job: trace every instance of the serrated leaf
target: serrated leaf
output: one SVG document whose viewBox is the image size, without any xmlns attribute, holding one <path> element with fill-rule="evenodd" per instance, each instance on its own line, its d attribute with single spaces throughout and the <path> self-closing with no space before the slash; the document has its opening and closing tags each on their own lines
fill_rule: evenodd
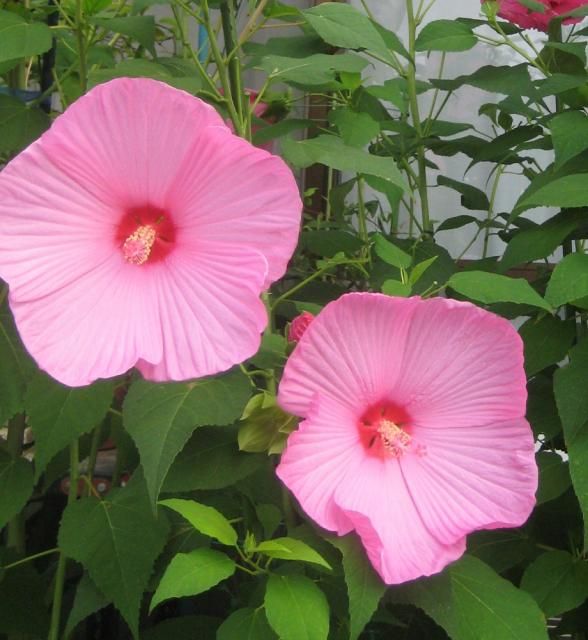
<svg viewBox="0 0 588 640">
<path fill-rule="evenodd" d="M 274 631 L 280 636 L 281 640 L 327 640 L 329 629 L 329 607 L 325 596 L 312 580 L 303 575 L 271 575 L 267 584 L 265 598 L 265 607 L 268 620 Z"/>
<path fill-rule="evenodd" d="M 0 530 L 15 516 L 19 513 L 26 504 L 32 493 L 34 486 L 32 465 L 29 461 L 23 458 L 19 458 L 13 459 L 8 455 L 0 451 Z"/>
<path fill-rule="evenodd" d="M 588 295 L 588 254 L 579 253 L 575 253 L 567 256 L 557 265 L 548 284 L 545 296 L 547 301 L 555 307 L 578 300 Z"/>
<path fill-rule="evenodd" d="M 72 388 L 62 385 L 43 373 L 39 371 L 30 382 L 25 397 L 25 406 L 35 437 L 35 471 L 37 479 L 55 455 L 82 435 L 90 431 L 97 426 L 107 413 L 113 397 L 114 385 L 113 381 L 100 381 L 86 387 Z"/>
<path fill-rule="evenodd" d="M 547 617 L 553 617 L 580 606 L 588 596 L 588 564 L 582 559 L 572 557 L 568 552 L 557 550 L 540 555 L 526 570 L 521 581 L 521 588 L 531 594 L 540 606 Z"/>
<path fill-rule="evenodd" d="M 525 370 L 529 378 L 549 366 L 557 363 L 564 359 L 576 336 L 575 322 L 563 321 L 553 316 L 546 316 L 540 319 L 531 318 L 521 326 L 519 331 L 524 343 Z"/>
<path fill-rule="evenodd" d="M 468 271 L 453 274 L 447 283 L 448 287 L 473 300 L 487 304 L 492 304 L 500 302 L 509 302 L 534 306 L 551 311 L 551 307 L 531 286 L 526 280 L 519 278 L 511 278 L 497 274 L 479 271 Z"/>
<path fill-rule="evenodd" d="M 179 553 L 172 559 L 163 576 L 151 601 L 150 612 L 159 604 L 171 598 L 194 596 L 207 591 L 223 580 L 231 576 L 236 569 L 235 563 L 223 553 L 211 549 L 201 548 L 188 553 Z"/>
<path fill-rule="evenodd" d="M 189 383 L 155 384 L 140 380 L 132 385 L 125 400 L 123 411 L 125 427 L 137 445 L 151 498 L 155 502 L 171 464 L 197 427 L 229 424 L 239 418 L 251 392 L 251 388 L 247 377 L 237 369 L 225 375 L 204 379 Z"/>
<path fill-rule="evenodd" d="M 0 315 L 0 361 L 2 365 L 0 369 L 0 424 L 4 424 L 7 420 L 23 409 L 25 391 L 27 382 L 31 376 L 34 369 L 34 364 L 24 349 L 14 325 L 14 321 L 11 314 L 3 309 Z"/>
<path fill-rule="evenodd" d="M 420 32 L 416 40 L 415 47 L 416 51 L 432 51 L 459 52 L 469 50 L 477 44 L 477 38 L 473 34 L 471 28 L 465 24 L 454 20 L 443 19 L 434 21 L 426 24 Z"/>
<path fill-rule="evenodd" d="M 197 430 L 172 465 L 163 485 L 163 492 L 170 493 L 198 490 L 217 490 L 233 485 L 251 474 L 267 463 L 267 455 L 240 452 L 237 443 L 236 428 L 204 427 Z"/>
<path fill-rule="evenodd" d="M 345 144 L 341 138 L 333 135 L 321 135 L 312 139 L 297 141 L 287 138 L 282 143 L 282 150 L 286 159 L 298 168 L 305 168 L 319 162 L 336 170 L 369 174 L 382 178 L 406 191 L 408 188 L 393 159 L 373 155 L 366 151 Z"/>
<path fill-rule="evenodd" d="M 567 161 L 588 149 L 588 118 L 584 113 L 577 111 L 571 111 L 556 115 L 549 123 L 551 131 L 555 154 L 555 168 L 558 169 L 564 165 Z"/>
<path fill-rule="evenodd" d="M 304 542 L 293 538 L 284 537 L 274 539 L 262 542 L 255 547 L 254 551 L 265 555 L 271 558 L 307 562 L 315 564 L 331 569 L 329 563 L 318 553 Z"/>
<path fill-rule="evenodd" d="M 370 621 L 378 607 L 380 601 L 386 590 L 386 586 L 372 567 L 357 537 L 352 535 L 329 540 L 342 554 L 344 572 L 349 602 L 350 626 L 350 640 L 357 640 L 365 627 Z"/>
<path fill-rule="evenodd" d="M 392 243 L 379 233 L 374 236 L 374 246 L 376 254 L 385 262 L 400 269 L 402 268 L 407 269 L 412 263 L 412 257 L 397 246 Z"/>
<path fill-rule="evenodd" d="M 217 632 L 217 640 L 234 640 L 238 638 L 240 640 L 276 640 L 277 638 L 268 623 L 265 612 L 262 608 L 257 609 L 245 608 L 234 611 L 221 625 Z"/>
<path fill-rule="evenodd" d="M 68 505 L 64 513 L 59 531 L 58 544 L 64 553 L 82 564 L 97 587 L 119 610 L 136 638 L 138 638 L 139 607 L 155 561 L 164 546 L 167 537 L 168 525 L 163 519 L 154 516 L 143 478 L 136 474 L 125 488 L 116 490 L 103 500 L 92 497 L 81 499 Z"/>
<path fill-rule="evenodd" d="M 130 37 L 136 41 L 152 53 L 154 53 L 155 29 L 155 20 L 154 16 L 128 16 L 124 17 L 98 18 L 92 18 L 90 22 L 105 29 L 110 32 L 117 33 Z"/>
<path fill-rule="evenodd" d="M 20 100 L 11 96 L 0 95 L 0 152 L 14 152 L 22 150 L 42 134 L 50 126 L 50 120 L 47 114 L 37 108 L 27 106 Z"/>
<path fill-rule="evenodd" d="M 52 45 L 52 32 L 45 23 L 29 23 L 19 16 L 11 12 L 0 10 L 0 62 L 41 54 L 49 50 Z"/>
<path fill-rule="evenodd" d="M 217 510 L 212 507 L 191 500 L 175 499 L 167 499 L 159 502 L 159 504 L 175 511 L 183 517 L 196 529 L 207 536 L 211 537 L 228 546 L 235 546 L 238 538 L 236 531 L 225 517 Z"/>
<path fill-rule="evenodd" d="M 68 617 L 64 635 L 66 638 L 71 635 L 79 623 L 91 615 L 99 611 L 111 603 L 97 588 L 85 572 L 76 588 L 76 592 L 71 610 Z"/>
<path fill-rule="evenodd" d="M 562 423 L 567 450 L 569 457 L 570 472 L 575 492 L 578 498 L 585 522 L 585 545 L 588 544 L 588 484 L 588 466 L 585 462 L 588 458 L 588 395 L 586 391 L 586 382 L 588 378 L 588 339 L 584 339 L 570 352 L 570 363 L 566 366 L 557 370 L 554 376 L 554 389 L 557 406 Z"/>
<path fill-rule="evenodd" d="M 334 46 L 346 49 L 364 50 L 372 52 L 385 59 L 394 62 L 388 46 L 393 43 L 396 53 L 404 54 L 404 50 L 396 42 L 386 41 L 378 28 L 366 15 L 349 5 L 333 2 L 326 2 L 302 12 L 304 16 L 313 28 L 325 42 Z"/>
<path fill-rule="evenodd" d="M 45 599 L 48 587 L 46 579 L 37 573 L 30 562 L 5 572 L 0 582 L 0 634 L 5 634 L 10 638 L 25 638 L 38 639 L 47 638 L 49 623 L 48 609 L 45 604 Z"/>
<path fill-rule="evenodd" d="M 422 609 L 455 640 L 544 640 L 548 640 L 544 616 L 534 600 L 525 592 L 518 589 L 510 582 L 501 577 L 481 561 L 471 556 L 464 556 L 461 560 L 451 565 L 440 575 L 417 581 L 395 590 L 390 594 L 393 600 L 414 605 Z"/>
<path fill-rule="evenodd" d="M 557 498 L 565 492 L 571 485 L 571 481 L 568 462 L 563 460 L 559 453 L 548 451 L 541 451 L 536 456 L 537 463 L 539 468 L 539 485 L 537 493 L 537 503 L 540 504 Z"/>
</svg>

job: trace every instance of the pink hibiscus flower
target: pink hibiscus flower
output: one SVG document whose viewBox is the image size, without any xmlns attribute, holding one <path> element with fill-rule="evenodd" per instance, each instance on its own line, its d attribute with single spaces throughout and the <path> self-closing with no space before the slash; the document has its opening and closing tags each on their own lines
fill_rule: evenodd
<svg viewBox="0 0 588 640">
<path fill-rule="evenodd" d="M 585 0 L 539 0 L 546 8 L 544 13 L 532 11 L 515 0 L 498 0 L 499 8 L 498 15 L 519 26 L 526 29 L 531 28 L 547 32 L 549 24 L 551 20 L 568 12 L 588 4 Z M 563 21 L 563 24 L 570 24 L 580 22 L 581 18 L 569 18 Z"/>
<path fill-rule="evenodd" d="M 279 391 L 279 404 L 286 410 L 305 419 L 289 439 L 277 474 L 294 494 L 307 514 L 325 529 L 344 535 L 354 530 L 360 537 L 372 564 L 386 583 L 395 584 L 438 572 L 465 552 L 465 535 L 475 530 L 522 526 L 534 507 L 537 478 L 532 431 L 524 418 L 526 397 L 521 338 L 507 321 L 467 303 L 443 299 L 397 298 L 367 293 L 351 293 L 328 305 L 308 328 L 287 363 Z"/>
<path fill-rule="evenodd" d="M 159 381 L 190 379 L 226 370 L 257 352 L 266 316 L 259 294 L 284 273 L 297 241 L 302 206 L 294 177 L 283 161 L 233 135 L 213 108 L 188 94 L 152 80 L 126 78 L 100 85 L 72 105 L 40 139 L 15 158 L 0 174 L 0 276 L 10 285 L 10 303 L 23 342 L 41 368 L 65 384 L 77 386 L 125 372 L 136 365 L 146 378 Z"/>
</svg>

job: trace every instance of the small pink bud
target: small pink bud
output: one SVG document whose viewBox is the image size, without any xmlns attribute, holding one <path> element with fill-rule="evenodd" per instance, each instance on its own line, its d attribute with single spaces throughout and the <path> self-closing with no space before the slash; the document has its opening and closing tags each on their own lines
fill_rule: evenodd
<svg viewBox="0 0 588 640">
<path fill-rule="evenodd" d="M 288 342 L 298 342 L 302 337 L 308 327 L 314 319 L 314 314 L 305 311 L 291 322 L 288 333 Z"/>
</svg>

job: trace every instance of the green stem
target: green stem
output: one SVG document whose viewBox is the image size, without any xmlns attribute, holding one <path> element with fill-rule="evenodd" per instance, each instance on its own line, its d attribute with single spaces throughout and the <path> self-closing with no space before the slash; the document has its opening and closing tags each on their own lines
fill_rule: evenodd
<svg viewBox="0 0 588 640">
<path fill-rule="evenodd" d="M 215 62 L 220 81 L 222 86 L 227 107 L 236 132 L 241 135 L 243 128 L 243 124 L 236 109 L 231 90 L 231 86 L 224 58 L 219 48 L 216 33 L 210 19 L 210 14 L 208 4 L 208 0 L 202 0 L 202 12 L 205 26 L 208 33 L 209 41 L 210 51 Z"/>
<path fill-rule="evenodd" d="M 10 455 L 13 460 L 17 460 L 22 455 L 24 433 L 26 425 L 24 414 L 18 414 L 9 421 L 8 426 L 7 448 Z M 21 511 L 8 523 L 7 538 L 7 543 L 8 547 L 14 549 L 19 554 L 24 554 L 26 549 L 24 521 L 24 517 Z"/>
<path fill-rule="evenodd" d="M 87 89 L 87 72 L 86 47 L 83 18 L 83 0 L 76 0 L 75 29 L 77 41 L 79 61 L 80 85 L 83 93 L 85 93 Z"/>
<path fill-rule="evenodd" d="M 498 165 L 497 171 L 490 198 L 487 219 L 487 224 L 484 236 L 482 257 L 486 259 L 489 244 L 490 230 L 490 224 L 493 220 L 494 206 L 498 190 L 499 183 L 505 169 L 505 165 Z"/>
<path fill-rule="evenodd" d="M 48 640 L 59 640 L 60 632 L 61 613 L 65 580 L 67 558 L 61 551 L 56 574 L 50 628 L 48 636 Z M 70 445 L 70 482 L 67 505 L 71 505 L 77 498 L 78 491 L 79 463 L 79 443 L 77 439 Z"/>
<path fill-rule="evenodd" d="M 91 488 L 93 485 L 93 479 L 98 453 L 98 449 L 100 442 L 101 433 L 102 433 L 101 425 L 99 425 L 93 430 L 90 452 L 88 460 L 87 476 L 88 482 L 88 496 L 92 494 Z"/>
<path fill-rule="evenodd" d="M 426 162 L 424 146 L 422 142 L 423 134 L 419 108 L 416 75 L 416 50 L 417 22 L 415 18 L 413 0 L 406 0 L 408 23 L 409 47 L 410 60 L 406 71 L 407 87 L 413 126 L 417 135 L 418 141 L 417 151 L 418 179 L 417 185 L 420 198 L 422 227 L 425 234 L 433 234 L 433 228 L 430 219 L 428 195 Z"/>
<path fill-rule="evenodd" d="M 43 557 L 59 552 L 59 548 L 52 548 L 21 559 L 10 564 L 0 567 L 0 569 L 4 570 L 8 570 L 19 566 Z"/>
<path fill-rule="evenodd" d="M 241 63 L 237 44 L 236 21 L 236 9 L 234 4 L 234 0 L 224 0 L 220 6 L 221 22 L 228 65 L 229 81 L 231 88 L 231 93 L 233 101 L 241 122 L 244 122 L 243 95 L 243 89 L 241 75 Z"/>
</svg>

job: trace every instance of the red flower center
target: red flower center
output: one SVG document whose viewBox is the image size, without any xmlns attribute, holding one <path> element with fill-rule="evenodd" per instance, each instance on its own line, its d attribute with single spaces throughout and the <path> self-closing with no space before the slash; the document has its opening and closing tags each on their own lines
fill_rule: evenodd
<svg viewBox="0 0 588 640">
<path fill-rule="evenodd" d="M 131 208 L 125 213 L 118 227 L 116 238 L 117 242 L 121 248 L 125 260 L 131 264 L 141 265 L 147 262 L 156 262 L 165 258 L 173 248 L 175 237 L 175 228 L 169 214 L 161 209 L 147 205 L 147 206 Z"/>
<path fill-rule="evenodd" d="M 424 448 L 420 445 L 415 446 L 409 425 L 410 419 L 406 411 L 388 402 L 382 402 L 370 407 L 361 417 L 358 422 L 358 428 L 363 445 L 369 453 L 381 458 L 399 458 L 409 451 L 414 451 L 420 455 L 424 454 Z"/>
</svg>

